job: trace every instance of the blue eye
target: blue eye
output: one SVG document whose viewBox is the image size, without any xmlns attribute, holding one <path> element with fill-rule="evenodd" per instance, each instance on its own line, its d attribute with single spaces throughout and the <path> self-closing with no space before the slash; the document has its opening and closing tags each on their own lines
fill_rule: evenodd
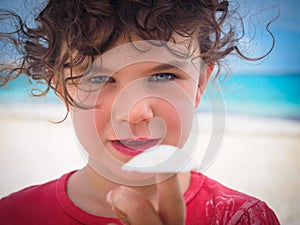
<svg viewBox="0 0 300 225">
<path fill-rule="evenodd" d="M 103 75 L 104 76 L 93 76 L 88 79 L 88 83 L 89 82 L 92 84 L 103 84 L 109 82 L 114 82 L 114 79 L 112 77 Z"/>
<path fill-rule="evenodd" d="M 176 78 L 177 78 L 177 76 L 171 73 L 157 73 L 159 74 L 152 75 L 150 79 L 150 81 L 161 82 L 165 82 L 173 80 Z"/>
</svg>

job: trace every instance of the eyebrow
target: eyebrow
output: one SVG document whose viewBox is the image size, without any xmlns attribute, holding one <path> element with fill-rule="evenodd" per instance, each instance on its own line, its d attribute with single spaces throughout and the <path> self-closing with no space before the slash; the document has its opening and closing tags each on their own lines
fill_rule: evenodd
<svg viewBox="0 0 300 225">
<path fill-rule="evenodd" d="M 179 69 L 189 64 L 189 62 L 185 60 L 177 61 L 179 60 L 173 60 L 175 61 L 165 62 L 157 62 L 160 64 L 154 66 L 147 70 L 146 69 L 146 73 L 154 72 L 159 71 L 174 69 Z M 96 70 L 96 71 L 98 70 L 102 72 L 100 73 L 111 74 L 115 72 L 115 71 L 112 70 L 101 65 L 100 66 L 96 65 L 91 67 L 90 72 Z M 148 62 L 153 62 L 157 63 L 154 61 L 145 61 Z"/>
<path fill-rule="evenodd" d="M 165 63 L 161 63 L 158 65 L 154 66 L 150 69 L 148 70 L 152 72 L 153 71 L 158 71 L 174 69 L 179 69 L 187 65 L 188 63 L 188 61 L 172 61 Z"/>
</svg>

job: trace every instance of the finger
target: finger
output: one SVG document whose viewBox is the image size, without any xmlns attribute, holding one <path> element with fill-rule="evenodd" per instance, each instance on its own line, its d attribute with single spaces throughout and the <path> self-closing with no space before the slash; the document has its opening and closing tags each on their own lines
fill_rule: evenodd
<svg viewBox="0 0 300 225">
<path fill-rule="evenodd" d="M 107 197 L 107 202 L 112 205 L 113 209 L 118 217 L 124 224 L 137 225 L 162 225 L 161 221 L 158 214 L 151 203 L 143 196 L 138 192 L 128 187 L 120 186 L 112 191 Z"/>
<path fill-rule="evenodd" d="M 172 175 L 168 175 L 158 174 L 157 177 L 158 181 L 160 181 L 157 186 L 159 193 L 159 211 L 160 217 L 164 225 L 181 225 L 185 224 L 185 218 L 186 214 L 185 203 L 179 183 L 178 178 L 176 174 Z"/>
<path fill-rule="evenodd" d="M 129 219 L 127 215 L 123 212 L 121 211 L 117 208 L 113 206 L 112 205 L 112 209 L 113 211 L 122 223 L 124 225 L 132 225 L 132 224 Z"/>
</svg>

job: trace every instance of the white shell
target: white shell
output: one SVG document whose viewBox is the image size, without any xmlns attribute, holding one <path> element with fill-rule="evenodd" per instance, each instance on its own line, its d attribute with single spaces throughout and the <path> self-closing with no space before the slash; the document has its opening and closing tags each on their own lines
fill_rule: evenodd
<svg viewBox="0 0 300 225">
<path fill-rule="evenodd" d="M 177 147 L 169 145 L 160 145 L 151 148 L 138 155 L 134 157 L 122 166 L 122 169 L 128 171 L 133 171 L 145 173 L 170 173 L 187 172 L 200 169 L 200 164 L 193 159 L 191 155 L 188 155 L 183 151 Z"/>
</svg>

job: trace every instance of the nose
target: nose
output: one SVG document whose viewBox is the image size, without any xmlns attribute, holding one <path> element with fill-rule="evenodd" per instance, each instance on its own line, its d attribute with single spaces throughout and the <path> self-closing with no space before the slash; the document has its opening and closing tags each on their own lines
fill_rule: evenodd
<svg viewBox="0 0 300 225">
<path fill-rule="evenodd" d="M 132 107 L 129 112 L 128 118 L 128 122 L 131 124 L 136 124 L 142 122 L 150 122 L 154 115 L 153 116 L 153 112 L 150 99 L 142 99 L 134 104 Z"/>
<path fill-rule="evenodd" d="M 143 122 L 149 122 L 153 119 L 154 115 L 152 108 L 151 100 L 148 98 L 144 98 L 132 104 L 128 105 L 125 103 L 126 107 L 119 111 L 117 118 L 118 121 L 128 122 L 130 124 L 137 124 Z"/>
</svg>

